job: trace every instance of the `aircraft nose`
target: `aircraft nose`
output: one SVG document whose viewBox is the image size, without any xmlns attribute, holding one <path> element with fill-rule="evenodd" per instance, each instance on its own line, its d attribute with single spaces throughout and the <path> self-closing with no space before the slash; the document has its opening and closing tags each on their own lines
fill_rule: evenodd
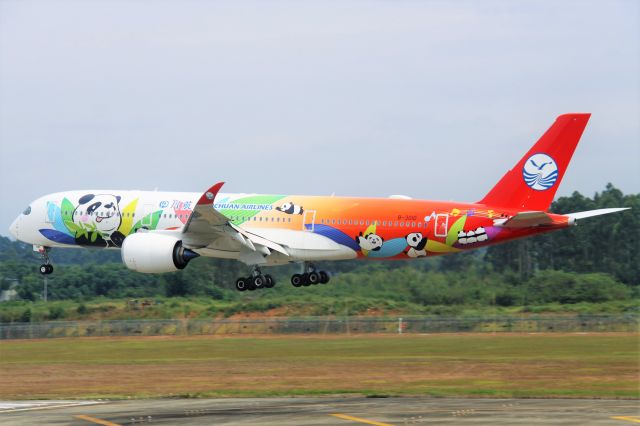
<svg viewBox="0 0 640 426">
<path fill-rule="evenodd" d="M 20 218 L 19 217 L 15 219 L 11 225 L 10 224 L 9 230 L 11 234 L 14 238 L 19 239 L 19 235 L 18 237 L 19 231 L 18 233 L 19 229 L 18 223 Z"/>
</svg>

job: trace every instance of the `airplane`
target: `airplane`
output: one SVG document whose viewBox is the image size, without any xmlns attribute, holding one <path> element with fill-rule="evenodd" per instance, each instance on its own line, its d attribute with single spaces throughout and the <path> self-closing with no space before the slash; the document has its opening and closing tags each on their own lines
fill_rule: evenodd
<svg viewBox="0 0 640 426">
<path fill-rule="evenodd" d="M 585 218 L 627 210 L 623 208 L 610 208 L 564 214 L 547 212 L 589 119 L 590 113 L 572 113 L 559 116 L 546 132 L 481 200 L 471 203 L 418 200 L 398 195 L 387 198 L 364 198 L 325 196 L 270 195 L 220 192 L 223 182 L 215 184 L 202 193 L 117 190 L 79 190 L 49 194 L 35 200 L 11 223 L 10 232 L 16 239 L 32 245 L 44 262 L 39 269 L 44 276 L 53 272 L 49 251 L 53 247 L 83 247 L 121 250 L 122 261 L 129 269 L 143 273 L 162 273 L 183 270 L 192 259 L 201 256 L 238 260 L 252 269 L 251 276 L 236 279 L 236 290 L 243 291 L 273 287 L 275 280 L 271 275 L 262 273 L 261 267 L 301 262 L 304 270 L 291 276 L 291 284 L 296 287 L 328 283 L 329 273 L 316 269 L 315 262 L 354 259 L 415 259 L 462 252 L 570 227 Z"/>
</svg>

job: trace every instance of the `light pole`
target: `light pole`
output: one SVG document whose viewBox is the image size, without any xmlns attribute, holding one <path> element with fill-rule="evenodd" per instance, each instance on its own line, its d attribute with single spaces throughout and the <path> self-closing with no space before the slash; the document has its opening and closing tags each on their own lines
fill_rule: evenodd
<svg viewBox="0 0 640 426">
<path fill-rule="evenodd" d="M 48 279 L 49 279 L 47 274 L 46 273 L 43 277 L 43 301 L 46 303 L 48 299 Z"/>
</svg>

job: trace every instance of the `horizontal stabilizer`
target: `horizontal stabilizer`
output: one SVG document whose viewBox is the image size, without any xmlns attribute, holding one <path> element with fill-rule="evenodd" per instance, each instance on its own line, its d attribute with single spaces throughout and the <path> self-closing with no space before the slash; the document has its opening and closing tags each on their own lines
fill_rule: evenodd
<svg viewBox="0 0 640 426">
<path fill-rule="evenodd" d="M 505 220 L 497 220 L 494 222 L 496 226 L 507 228 L 523 228 L 548 225 L 553 224 L 553 219 L 546 213 L 542 211 L 531 211 L 529 212 L 521 212 Z"/>
<path fill-rule="evenodd" d="M 574 220 L 576 220 L 596 216 L 614 213 L 631 209 L 627 207 L 628 208 L 610 208 L 600 209 L 588 211 L 566 214 L 564 215 Z"/>
</svg>

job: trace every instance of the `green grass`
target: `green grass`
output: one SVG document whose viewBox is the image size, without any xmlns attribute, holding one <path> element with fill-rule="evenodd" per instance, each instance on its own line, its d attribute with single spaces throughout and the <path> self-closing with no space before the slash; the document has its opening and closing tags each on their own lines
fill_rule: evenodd
<svg viewBox="0 0 640 426">
<path fill-rule="evenodd" d="M 293 336 L 279 337 L 153 338 L 116 338 L 61 339 L 34 341 L 4 341 L 0 347 L 0 375 L 3 381 L 0 398 L 98 398 L 187 396 L 191 397 L 244 396 L 326 395 L 332 394 L 457 396 L 528 397 L 638 398 L 638 334 L 545 334 L 523 335 L 460 334 L 456 335 L 353 336 L 323 337 Z"/>
</svg>

